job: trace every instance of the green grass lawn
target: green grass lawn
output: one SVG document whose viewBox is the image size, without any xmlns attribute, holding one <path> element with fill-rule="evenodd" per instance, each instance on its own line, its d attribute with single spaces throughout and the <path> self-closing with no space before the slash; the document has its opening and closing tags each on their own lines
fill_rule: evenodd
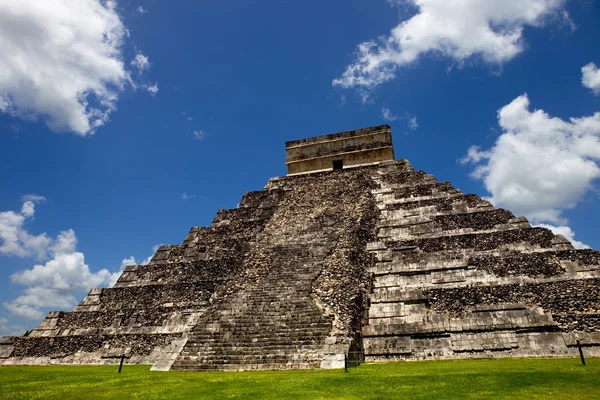
<svg viewBox="0 0 600 400">
<path fill-rule="evenodd" d="M 600 359 L 588 359 L 588 366 L 582 366 L 578 359 L 500 359 L 496 360 L 479 360 L 370 364 L 365 364 L 346 373 L 342 370 L 278 371 L 229 373 L 223 372 L 150 372 L 148 366 L 133 366 L 125 365 L 121 374 L 117 374 L 118 366 L 85 367 L 69 366 L 27 367 L 0 367 L 0 399 L 219 399 L 449 399 L 472 398 L 577 399 L 600 399 Z"/>
</svg>

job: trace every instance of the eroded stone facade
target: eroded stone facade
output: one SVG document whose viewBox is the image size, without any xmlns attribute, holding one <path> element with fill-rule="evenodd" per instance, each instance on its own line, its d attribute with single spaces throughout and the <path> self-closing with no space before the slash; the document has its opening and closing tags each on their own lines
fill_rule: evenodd
<svg viewBox="0 0 600 400">
<path fill-rule="evenodd" d="M 437 182 L 434 177 L 413 169 L 409 163 L 400 161 L 379 168 L 374 179 L 380 186 L 374 192 L 380 213 L 378 225 L 378 240 L 367 247 L 376 255 L 376 262 L 370 270 L 374 275 L 367 322 L 362 330 L 366 361 L 507 357 L 577 356 L 576 341 L 581 340 L 588 355 L 600 355 L 600 253 L 593 250 L 575 250 L 566 239 L 542 228 L 533 228 L 524 217 L 516 217 L 506 210 L 497 209 L 475 195 L 465 195 L 446 182 Z"/>
<path fill-rule="evenodd" d="M 346 355 L 350 361 L 408 360 L 527 356 L 576 356 L 575 342 L 580 339 L 589 355 L 600 355 L 600 253 L 593 250 L 574 250 L 567 240 L 544 229 L 531 227 L 527 220 L 495 207 L 475 195 L 467 195 L 404 161 L 379 161 L 367 166 L 286 176 L 271 179 L 262 191 L 245 193 L 238 208 L 219 211 L 210 227 L 193 227 L 181 245 L 161 246 L 149 264 L 128 266 L 113 289 L 93 289 L 72 312 L 51 312 L 28 337 L 4 337 L 0 343 L 0 364 L 116 364 L 123 353 L 130 363 L 152 363 L 155 370 L 217 370 L 343 368 Z M 343 153 L 357 144 L 351 141 L 340 150 L 338 141 L 315 153 L 328 158 L 330 149 Z M 355 133 L 344 132 L 340 137 L 356 137 Z M 322 136 L 306 143 L 322 143 Z"/>
</svg>

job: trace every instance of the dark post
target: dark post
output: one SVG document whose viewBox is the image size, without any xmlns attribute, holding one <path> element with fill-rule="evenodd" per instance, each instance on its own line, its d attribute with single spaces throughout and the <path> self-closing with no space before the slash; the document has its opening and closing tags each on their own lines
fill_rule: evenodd
<svg viewBox="0 0 600 400">
<path fill-rule="evenodd" d="M 346 374 L 348 372 L 348 368 L 347 366 L 348 362 L 347 361 L 348 357 L 347 354 L 344 354 L 344 366 Z"/>
<path fill-rule="evenodd" d="M 582 364 L 585 366 L 586 364 L 582 348 L 579 338 L 577 341 L 577 344 L 581 360 Z"/>
<path fill-rule="evenodd" d="M 120 363 L 118 373 L 121 373 L 122 368 L 125 356 L 125 354 L 122 354 L 120 358 Z"/>
</svg>

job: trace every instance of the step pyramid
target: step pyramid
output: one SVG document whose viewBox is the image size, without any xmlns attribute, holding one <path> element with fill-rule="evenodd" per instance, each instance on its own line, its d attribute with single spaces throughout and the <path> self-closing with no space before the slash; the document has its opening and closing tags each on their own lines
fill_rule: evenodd
<svg viewBox="0 0 600 400">
<path fill-rule="evenodd" d="M 193 227 L 181 245 L 161 246 L 148 264 L 127 266 L 113 288 L 93 289 L 72 312 L 52 312 L 26 337 L 4 337 L 0 342 L 0 365 L 31 364 L 115 364 L 124 354 L 128 363 L 152 364 L 154 370 L 227 370 L 339 368 L 365 361 L 417 360 L 499 357 L 576 357 L 578 340 L 588 355 L 600 356 L 600 253 L 594 250 L 575 250 L 565 238 L 543 228 L 532 227 L 526 219 L 497 208 L 473 194 L 466 194 L 422 171 L 416 171 L 407 160 L 394 160 L 390 126 L 382 126 L 286 142 L 288 175 L 270 179 L 263 190 L 245 193 L 237 209 L 220 210 L 209 227 Z"/>
</svg>

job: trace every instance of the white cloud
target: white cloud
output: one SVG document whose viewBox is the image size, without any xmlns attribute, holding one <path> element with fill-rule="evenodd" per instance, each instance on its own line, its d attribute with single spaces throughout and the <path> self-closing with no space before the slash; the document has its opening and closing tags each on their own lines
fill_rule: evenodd
<svg viewBox="0 0 600 400">
<path fill-rule="evenodd" d="M 26 218 L 28 218 L 33 216 L 35 212 L 35 207 L 33 202 L 29 201 L 26 202 L 22 204 L 21 215 L 25 217 Z"/>
<path fill-rule="evenodd" d="M 45 314 L 39 308 L 33 307 L 29 305 L 18 304 L 14 301 L 10 303 L 8 302 L 3 303 L 3 306 L 8 310 L 16 317 L 21 318 L 32 320 L 39 320 L 43 318 Z"/>
<path fill-rule="evenodd" d="M 569 12 L 566 10 L 562 10 L 564 11 L 561 11 L 560 15 L 562 19 L 562 24 L 569 27 L 569 28 L 573 33 L 577 28 L 577 26 L 572 19 Z"/>
<path fill-rule="evenodd" d="M 50 248 L 51 252 L 54 254 L 69 254 L 74 253 L 76 248 L 77 240 L 75 233 L 72 229 L 68 229 L 70 230 L 60 232 L 59 234 Z"/>
<path fill-rule="evenodd" d="M 579 118 L 571 118 L 567 121 L 549 115 L 542 110 L 530 111 L 529 97 L 525 94 L 518 97 L 498 111 L 499 124 L 503 131 L 492 148 L 483 151 L 475 146 L 471 147 L 467 155 L 460 162 L 475 164 L 474 177 L 483 181 L 487 190 L 492 194 L 490 199 L 494 205 L 507 208 L 519 215 L 525 215 L 536 223 L 545 221 L 554 224 L 564 224 L 567 220 L 561 215 L 564 210 L 574 207 L 591 187 L 593 181 L 600 176 L 600 168 L 597 163 L 600 158 L 600 112 L 593 115 Z"/>
<path fill-rule="evenodd" d="M 181 114 L 185 119 L 189 121 L 193 120 L 193 117 L 188 114 L 185 112 L 181 112 Z"/>
<path fill-rule="evenodd" d="M 488 151 L 481 151 L 479 146 L 474 145 L 470 147 L 467 152 L 467 155 L 459 160 L 462 164 L 471 163 L 478 163 L 483 160 L 490 158 L 492 153 Z M 474 171 L 475 178 L 481 178 L 480 173 L 484 171 L 482 169 Z"/>
<path fill-rule="evenodd" d="M 134 257 L 132 256 L 129 257 L 124 259 L 123 259 L 120 266 L 120 271 L 123 271 L 126 266 L 131 265 L 136 265 L 137 263 Z"/>
<path fill-rule="evenodd" d="M 14 316 L 34 320 L 39 320 L 44 316 L 46 308 L 68 310 L 73 308 L 77 303 L 77 295 L 85 292 L 94 287 L 112 287 L 123 270 L 127 265 L 137 264 L 133 256 L 122 260 L 119 271 L 114 272 L 104 269 L 94 272 L 90 268 L 85 262 L 84 254 L 76 250 L 77 244 L 77 238 L 73 229 L 60 232 L 55 239 L 48 238 L 45 233 L 37 237 L 45 239 L 35 248 L 45 256 L 49 255 L 51 259 L 44 263 L 35 265 L 30 269 L 21 270 L 12 274 L 10 278 L 14 283 L 26 286 L 22 295 L 11 301 L 2 303 Z M 27 218 L 33 217 L 35 209 L 32 201 L 28 201 L 23 204 L 21 213 L 9 212 L 0 213 L 0 235 L 3 221 L 13 221 L 12 226 L 21 232 L 17 236 L 16 245 L 6 247 L 13 250 L 8 254 L 29 256 L 32 252 L 26 244 L 31 244 L 36 237 L 23 232 L 23 221 Z M 138 264 L 148 264 L 161 244 L 152 247 L 152 254 Z M 44 200 L 42 196 L 26 195 L 22 198 L 40 202 Z M 24 233 L 30 237 L 27 241 L 18 240 Z M 0 320 L 0 330 L 7 331 L 3 326 Z M 0 249 L 5 248 L 5 241 Z M 3 215 L 11 217 L 2 219 Z"/>
<path fill-rule="evenodd" d="M 563 235 L 566 239 L 570 241 L 576 249 L 589 249 L 589 246 L 581 242 L 574 239 L 575 234 L 570 227 L 566 226 L 555 226 L 547 224 L 540 224 L 534 226 L 539 227 L 550 229 L 554 234 L 559 235 Z"/>
<path fill-rule="evenodd" d="M 35 207 L 33 201 L 24 201 L 20 212 L 8 211 L 0 212 L 0 255 L 8 256 L 27 257 L 34 256 L 42 260 L 47 254 L 47 248 L 51 243 L 51 239 L 44 233 L 37 235 L 30 234 L 25 227 L 26 221 L 34 217 Z"/>
<path fill-rule="evenodd" d="M 24 295 L 20 296 L 13 301 L 3 303 L 4 307 L 10 311 L 15 316 L 22 318 L 34 320 L 39 320 L 44 317 L 45 313 L 41 308 L 50 308 L 54 310 L 68 310 L 74 308 L 77 304 L 77 300 L 73 294 L 67 291 L 57 289 L 42 287 L 29 287 L 24 290 Z"/>
<path fill-rule="evenodd" d="M 14 325 L 10 324 L 8 319 L 0 317 L 0 338 L 3 336 L 22 336 L 27 330 L 25 326 L 21 325 Z"/>
<path fill-rule="evenodd" d="M 137 7 L 136 12 L 137 14 L 141 15 L 146 13 L 149 12 L 145 9 L 141 6 L 141 5 Z"/>
<path fill-rule="evenodd" d="M 150 85 L 145 86 L 145 89 L 153 96 L 154 96 L 158 93 L 159 89 L 158 90 L 158 85 L 156 82 L 154 85 L 148 86 Z"/>
<path fill-rule="evenodd" d="M 561 17 L 560 11 L 566 0 L 523 0 L 517 1 L 495 0 L 405 0 L 390 3 L 400 3 L 415 10 L 413 17 L 403 21 L 391 31 L 390 35 L 378 43 L 372 40 L 358 44 L 355 62 L 347 67 L 344 73 L 332 82 L 334 86 L 345 88 L 357 87 L 363 99 L 367 98 L 370 90 L 394 78 L 396 68 L 409 65 L 417 61 L 421 56 L 434 53 L 447 57 L 459 63 L 478 57 L 488 63 L 499 65 L 512 59 L 525 49 L 523 31 L 526 26 L 540 27 L 550 15 Z"/>
<path fill-rule="evenodd" d="M 8 101 L 8 100 L 0 96 L 0 112 L 10 112 L 12 115 L 11 105 Z"/>
<path fill-rule="evenodd" d="M 93 287 L 103 286 L 111 277 L 111 273 L 105 268 L 93 274 L 85 262 L 83 253 L 77 252 L 75 250 L 77 240 L 73 230 L 68 230 L 60 233 L 55 245 L 51 246 L 52 259 L 43 265 L 35 265 L 32 269 L 20 271 L 11 275 L 11 280 L 16 283 L 33 287 L 70 291 L 79 290 L 87 290 Z"/>
<path fill-rule="evenodd" d="M 142 72 L 148 69 L 150 66 L 149 58 L 141 53 L 138 53 L 131 62 L 131 65 L 141 73 Z"/>
<path fill-rule="evenodd" d="M 146 90 L 153 96 L 156 96 L 156 93 L 158 93 L 158 85 L 156 82 L 154 85 L 150 86 L 146 86 Z"/>
<path fill-rule="evenodd" d="M 90 134 L 108 121 L 109 114 L 115 110 L 118 95 L 130 78 L 123 61 L 122 49 L 128 32 L 116 10 L 116 2 L 112 0 L 55 0 L 51 1 L 27 0 L 0 0 L 0 111 L 26 119 L 42 118 L 53 131 L 70 131 L 82 136 Z"/>
<path fill-rule="evenodd" d="M 53 258 L 42 265 L 38 264 L 31 269 L 19 271 L 11 275 L 11 280 L 15 283 L 27 286 L 22 295 L 10 302 L 3 303 L 5 307 L 15 315 L 23 318 L 40 319 L 44 314 L 41 308 L 66 309 L 72 309 L 77 303 L 76 294 L 94 287 L 108 286 L 118 278 L 120 272 L 112 273 L 105 268 L 93 273 L 85 262 L 85 258 L 83 253 L 75 251 L 77 240 L 73 230 L 61 232 L 54 243 L 49 249 Z"/>
<path fill-rule="evenodd" d="M 188 200 L 195 199 L 196 195 L 192 194 L 188 194 L 185 192 L 184 192 L 181 197 L 184 200 Z"/>
<path fill-rule="evenodd" d="M 22 295 L 12 301 L 3 304 L 15 316 L 31 319 L 40 319 L 44 313 L 41 308 L 69 309 L 75 306 L 77 302 L 75 294 L 89 289 L 93 287 L 106 286 L 118 279 L 119 272 L 112 273 L 105 268 L 93 273 L 85 262 L 84 254 L 76 251 L 77 239 L 75 232 L 71 229 L 60 232 L 54 240 L 44 233 L 39 235 L 30 235 L 24 227 L 25 220 L 33 218 L 35 209 L 33 201 L 24 201 L 20 214 L 9 210 L 0 214 L 0 254 L 24 257 L 36 256 L 41 259 L 52 258 L 42 264 L 35 264 L 33 268 L 19 271 L 12 274 L 10 278 L 15 283 L 26 286 Z M 42 196 L 26 195 L 22 199 L 30 199 L 39 202 L 44 201 Z"/>
<path fill-rule="evenodd" d="M 595 95 L 600 95 L 600 71 L 594 63 L 590 63 L 582 67 L 582 85 L 592 90 Z"/>
<path fill-rule="evenodd" d="M 201 130 L 194 130 L 192 134 L 193 139 L 199 140 L 203 140 L 205 138 L 206 134 L 207 133 Z"/>
<path fill-rule="evenodd" d="M 396 120 L 399 118 L 394 114 L 393 114 L 389 108 L 383 107 L 381 111 L 381 116 L 385 121 L 389 121 L 391 122 Z"/>
</svg>

